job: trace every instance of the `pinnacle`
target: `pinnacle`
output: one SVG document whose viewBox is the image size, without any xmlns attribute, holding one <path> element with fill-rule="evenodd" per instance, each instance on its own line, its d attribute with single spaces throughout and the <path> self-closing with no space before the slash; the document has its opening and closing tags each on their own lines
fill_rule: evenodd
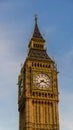
<svg viewBox="0 0 73 130">
<path fill-rule="evenodd" d="M 35 15 L 35 23 L 34 30 L 33 34 L 32 39 L 36 39 L 36 38 L 41 40 L 44 41 L 45 41 L 40 32 L 38 27 L 37 20 L 37 15 Z"/>
</svg>

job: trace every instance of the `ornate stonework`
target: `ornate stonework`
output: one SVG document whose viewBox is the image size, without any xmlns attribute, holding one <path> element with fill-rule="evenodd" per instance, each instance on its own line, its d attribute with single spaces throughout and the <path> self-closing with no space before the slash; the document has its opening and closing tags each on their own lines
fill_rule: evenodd
<svg viewBox="0 0 73 130">
<path fill-rule="evenodd" d="M 18 78 L 18 101 L 19 119 L 19 130 L 59 130 L 59 123 L 58 106 L 59 99 L 58 86 L 58 80 L 57 76 L 58 72 L 56 66 L 55 68 L 55 63 L 48 55 L 45 48 L 45 41 L 40 32 L 38 26 L 37 22 L 37 18 L 35 18 L 35 25 L 33 34 L 28 46 L 29 50 L 29 51 L 24 64 L 21 69 L 21 72 Z"/>
</svg>

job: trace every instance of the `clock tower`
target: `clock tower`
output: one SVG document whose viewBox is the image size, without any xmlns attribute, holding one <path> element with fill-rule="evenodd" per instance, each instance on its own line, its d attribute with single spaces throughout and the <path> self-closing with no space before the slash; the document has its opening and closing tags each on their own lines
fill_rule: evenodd
<svg viewBox="0 0 73 130">
<path fill-rule="evenodd" d="M 37 18 L 35 15 L 35 24 L 33 34 L 31 40 L 29 41 L 28 48 L 29 50 L 25 61 L 21 69 L 20 76 L 19 74 L 18 81 L 18 101 L 19 119 L 19 130 L 59 130 L 59 123 L 58 106 L 59 99 L 58 84 L 58 79 L 57 77 L 58 73 L 57 68 L 54 61 L 49 57 L 46 51 L 45 42 L 45 41 L 39 30 L 37 22 Z"/>
</svg>

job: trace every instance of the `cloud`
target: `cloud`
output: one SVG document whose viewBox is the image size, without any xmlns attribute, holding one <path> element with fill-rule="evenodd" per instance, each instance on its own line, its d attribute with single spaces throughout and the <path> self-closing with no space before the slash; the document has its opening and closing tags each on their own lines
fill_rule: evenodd
<svg viewBox="0 0 73 130">
<path fill-rule="evenodd" d="M 65 54 L 60 57 L 59 58 L 58 65 L 59 63 L 59 72 L 60 70 L 59 76 L 59 80 L 60 90 L 65 91 L 69 93 L 72 93 L 73 91 L 72 92 L 73 88 L 72 86 L 73 82 L 73 68 L 72 70 L 73 66 L 73 48 L 72 48 L 66 52 L 65 53 Z"/>
<path fill-rule="evenodd" d="M 6 33 L 6 30 L 2 30 L 1 28 L 0 33 L 0 128 L 1 130 L 10 129 L 14 129 L 14 125 L 17 129 L 18 123 L 17 125 L 18 120 L 17 105 L 17 89 L 18 91 L 17 85 L 17 81 L 20 68 L 20 64 L 19 60 L 21 60 L 21 57 L 18 61 L 18 59 L 16 59 L 17 55 L 17 52 L 14 51 L 14 47 L 15 47 L 15 51 L 16 49 L 16 45 L 14 46 L 13 41 L 16 44 L 15 41 L 15 39 L 12 40 L 8 39 L 13 36 L 13 35 L 11 36 L 11 34 L 9 30 Z M 10 34 L 10 37 L 9 36 Z M 13 53 L 14 52 L 14 55 Z"/>
<path fill-rule="evenodd" d="M 64 79 L 67 78 L 65 79 L 69 78 L 67 79 L 72 79 L 73 71 L 72 66 L 73 68 L 73 48 L 70 48 L 62 54 L 58 56 L 57 57 L 58 66 L 61 73 L 59 75 L 64 77 Z"/>
<path fill-rule="evenodd" d="M 17 78 L 19 71 L 20 64 L 19 60 L 21 61 L 21 58 L 22 60 L 21 55 L 18 60 L 18 57 L 17 59 L 18 54 L 16 51 L 15 53 L 16 47 L 15 39 L 12 40 L 8 39 L 12 36 L 10 34 L 9 32 L 6 33 L 6 29 L 4 32 L 4 30 L 0 30 L 0 93 L 1 91 L 0 98 L 1 103 L 3 101 L 4 103 L 6 99 L 9 100 L 9 97 L 12 98 L 12 94 L 14 95 L 15 92 L 14 91 L 18 92 L 17 91 L 17 87 L 16 83 L 17 85 Z M 15 47 L 14 45 L 13 43 L 15 43 Z M 10 35 L 10 37 L 8 37 L 9 35 Z M 16 84 L 16 87 L 15 86 Z"/>
<path fill-rule="evenodd" d="M 54 34 L 57 30 L 57 27 L 55 26 L 49 26 L 43 30 L 46 30 L 44 31 L 47 37 L 50 36 L 49 37 Z M 47 36 L 47 35 L 48 35 L 49 36 Z"/>
<path fill-rule="evenodd" d="M 68 66 L 71 65 L 73 64 L 73 60 L 72 61 L 73 53 L 73 48 L 71 48 L 68 52 L 64 53 L 66 54 L 64 55 L 62 60 L 63 60 L 64 65 Z M 72 63 L 72 64 L 71 64 L 71 63 Z"/>
<path fill-rule="evenodd" d="M 62 130 L 66 130 L 64 129 L 68 130 L 72 130 L 72 129 L 73 125 L 72 127 L 73 115 L 73 109 L 72 111 L 73 107 L 73 103 L 72 105 L 73 99 L 73 94 L 71 93 L 67 93 L 69 92 L 63 91 L 64 92 L 60 91 L 62 92 L 60 96 L 60 104 L 59 109 L 60 107 L 59 111 L 60 109 L 60 127 Z"/>
<path fill-rule="evenodd" d="M 72 111 L 73 107 L 73 103 L 72 105 L 73 99 L 73 68 L 72 70 L 73 66 L 73 48 L 69 48 L 66 52 L 65 50 L 65 53 L 57 57 L 58 58 L 59 72 L 60 70 L 59 77 L 59 83 L 60 99 L 59 107 L 60 111 L 60 128 L 63 130 L 72 130 L 73 128 L 73 124 L 72 126 L 73 122 L 72 124 L 73 118 L 73 109 Z"/>
<path fill-rule="evenodd" d="M 72 130 L 73 126 L 73 121 L 72 123 L 73 118 L 69 118 L 69 117 L 65 115 L 65 116 L 62 117 L 61 115 L 60 125 L 61 124 L 60 128 L 63 130 Z"/>
</svg>

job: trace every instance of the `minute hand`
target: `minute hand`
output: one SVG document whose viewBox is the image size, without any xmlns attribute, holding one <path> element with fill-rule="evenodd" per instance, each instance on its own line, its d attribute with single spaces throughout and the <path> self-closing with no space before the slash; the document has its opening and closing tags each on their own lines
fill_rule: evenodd
<svg viewBox="0 0 73 130">
<path fill-rule="evenodd" d="M 41 79 L 40 84 L 41 82 L 48 83 L 43 80 L 42 81 Z"/>
</svg>

